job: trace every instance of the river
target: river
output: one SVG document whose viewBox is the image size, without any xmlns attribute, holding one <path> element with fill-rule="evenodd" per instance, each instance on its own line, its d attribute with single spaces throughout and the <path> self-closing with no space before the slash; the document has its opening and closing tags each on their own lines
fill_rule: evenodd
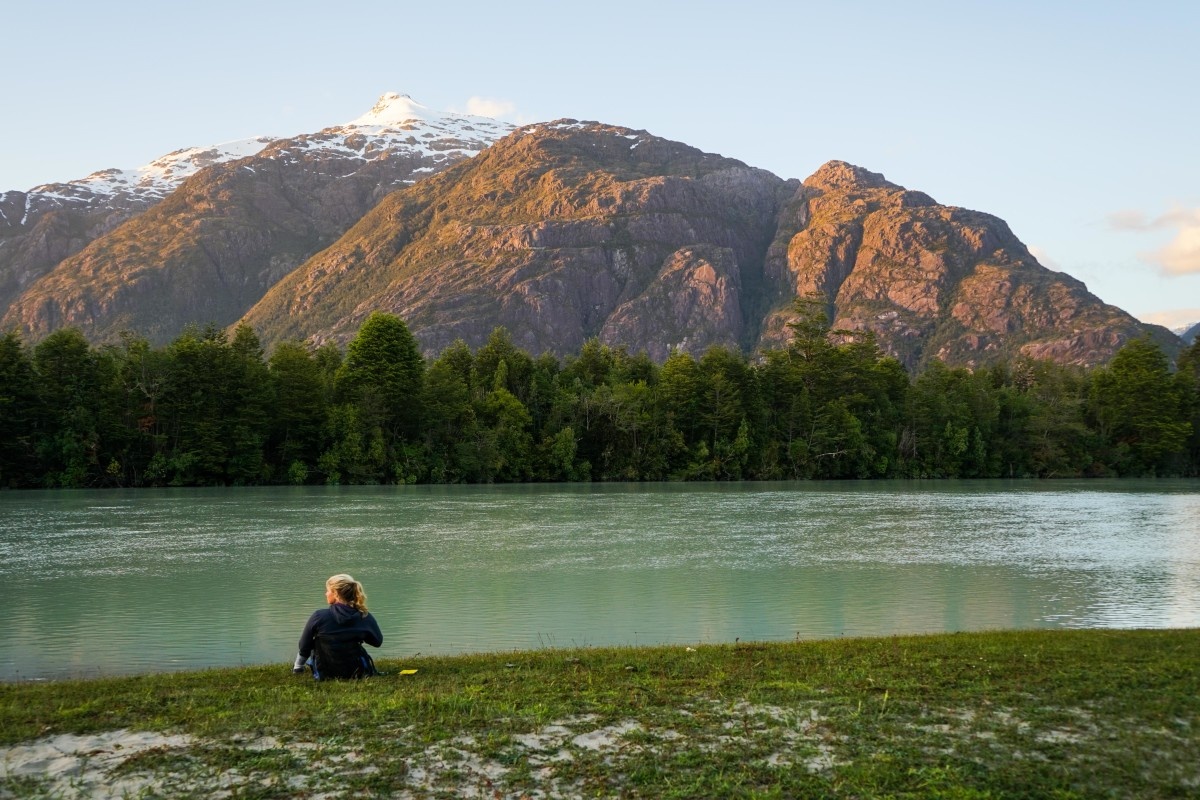
<svg viewBox="0 0 1200 800">
<path fill-rule="evenodd" d="M 343 570 L 360 578 L 386 637 L 381 657 L 552 647 L 781 640 L 1012 628 L 1200 627 L 1200 481 L 1016 481 L 350 487 L 0 492 L 1 680 L 53 678 L 262 663 L 290 664 L 300 629 L 311 611 L 323 605 L 323 579 Z"/>
</svg>

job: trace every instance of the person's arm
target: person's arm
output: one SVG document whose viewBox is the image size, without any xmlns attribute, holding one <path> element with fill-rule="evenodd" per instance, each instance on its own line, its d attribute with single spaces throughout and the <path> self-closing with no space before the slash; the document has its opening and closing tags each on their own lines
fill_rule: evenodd
<svg viewBox="0 0 1200 800">
<path fill-rule="evenodd" d="M 299 641 L 298 652 L 299 656 L 298 660 L 301 664 L 312 654 L 317 623 L 321 618 L 323 611 L 319 610 L 312 613 L 303 630 Z"/>
<path fill-rule="evenodd" d="M 368 613 L 364 619 L 364 641 L 365 643 L 377 648 L 381 646 L 383 642 L 383 636 L 378 624 L 374 617 Z"/>
</svg>

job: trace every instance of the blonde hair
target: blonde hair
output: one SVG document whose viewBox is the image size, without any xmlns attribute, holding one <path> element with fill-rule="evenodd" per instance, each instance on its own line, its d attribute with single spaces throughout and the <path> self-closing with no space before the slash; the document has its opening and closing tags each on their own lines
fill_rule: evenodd
<svg viewBox="0 0 1200 800">
<path fill-rule="evenodd" d="M 348 574 L 338 574 L 327 579 L 326 587 L 334 592 L 339 601 L 356 609 L 365 615 L 368 611 L 366 593 L 361 584 Z"/>
</svg>

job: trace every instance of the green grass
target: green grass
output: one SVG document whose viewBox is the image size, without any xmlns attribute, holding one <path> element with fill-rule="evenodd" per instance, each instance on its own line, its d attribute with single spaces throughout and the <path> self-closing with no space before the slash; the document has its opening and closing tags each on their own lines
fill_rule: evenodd
<svg viewBox="0 0 1200 800">
<path fill-rule="evenodd" d="M 369 796 L 790 797 L 1195 797 L 1200 793 L 1200 630 L 1011 632 L 720 646 L 552 650 L 381 662 L 386 675 L 365 682 L 321 683 L 291 676 L 286 665 L 77 681 L 0 685 L 0 765 L 12 746 L 67 734 L 92 735 L 121 729 L 189 735 L 187 742 L 118 750 L 110 759 L 93 749 L 105 780 L 130 779 L 130 796 L 208 796 L 221 789 L 235 797 Z M 65 796 L 86 791 L 86 776 L 56 783 L 43 775 L 11 775 L 0 779 L 0 797 Z M 400 666 L 418 668 L 415 676 L 398 676 Z"/>
</svg>

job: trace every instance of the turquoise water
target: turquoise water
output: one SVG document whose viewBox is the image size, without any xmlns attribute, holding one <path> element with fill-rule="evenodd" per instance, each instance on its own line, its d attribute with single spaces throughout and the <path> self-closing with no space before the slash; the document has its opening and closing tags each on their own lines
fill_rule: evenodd
<svg viewBox="0 0 1200 800">
<path fill-rule="evenodd" d="M 1200 627 L 1200 481 L 986 482 L 926 482 L 580 485 L 465 487 L 333 487 L 51 492 L 0 492 L 0 576 L 3 580 L 0 680 L 87 675 L 291 661 L 300 629 L 310 612 L 323 604 L 324 577 L 345 570 L 362 580 L 385 635 L 382 657 L 546 647 L 779 640 L 1007 628 Z"/>
</svg>

